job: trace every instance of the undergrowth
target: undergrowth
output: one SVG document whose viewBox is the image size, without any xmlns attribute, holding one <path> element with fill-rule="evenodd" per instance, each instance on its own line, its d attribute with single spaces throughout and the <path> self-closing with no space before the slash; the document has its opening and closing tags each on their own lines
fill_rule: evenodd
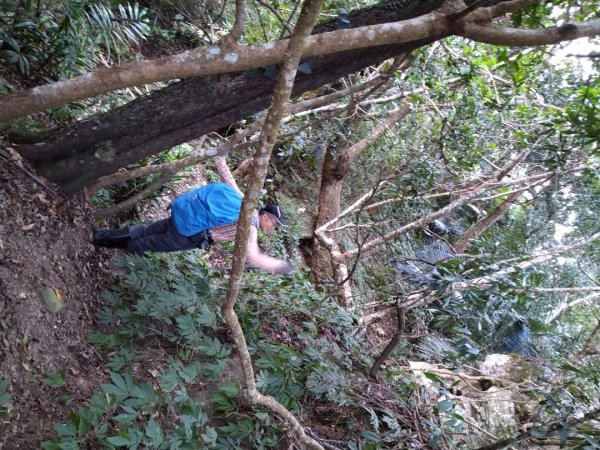
<svg viewBox="0 0 600 450">
<path fill-rule="evenodd" d="M 86 448 L 223 449 L 254 449 L 287 447 L 294 440 L 280 420 L 264 410 L 244 404 L 239 364 L 234 347 L 220 317 L 220 305 L 225 295 L 226 280 L 210 268 L 196 251 L 143 257 L 129 256 L 118 260 L 121 282 L 103 295 L 106 304 L 97 315 L 103 330 L 88 337 L 105 355 L 107 370 L 106 382 L 84 403 L 72 411 L 69 423 L 55 423 L 56 437 L 42 445 L 45 450 Z M 365 377 L 370 361 L 361 341 L 352 331 L 356 329 L 356 318 L 317 292 L 302 274 L 286 277 L 274 277 L 257 272 L 248 272 L 237 309 L 255 365 L 257 384 L 261 391 L 273 396 L 303 420 L 327 427 L 331 434 L 321 436 L 340 448 L 361 449 L 384 448 L 409 432 L 402 430 L 397 417 L 402 408 L 402 397 L 393 392 L 395 407 L 368 404 L 383 393 L 367 394 L 369 383 Z"/>
</svg>

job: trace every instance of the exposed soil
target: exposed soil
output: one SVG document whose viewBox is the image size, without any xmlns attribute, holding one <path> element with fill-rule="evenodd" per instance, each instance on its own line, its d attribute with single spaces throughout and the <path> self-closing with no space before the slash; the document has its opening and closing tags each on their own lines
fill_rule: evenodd
<svg viewBox="0 0 600 450">
<path fill-rule="evenodd" d="M 8 391 L 13 394 L 7 417 L 0 417 L 0 448 L 12 449 L 39 448 L 40 442 L 53 436 L 52 423 L 66 419 L 70 403 L 89 398 L 92 391 L 105 376 L 101 363 L 101 356 L 85 338 L 96 329 L 95 314 L 100 304 L 100 294 L 113 280 L 110 270 L 110 254 L 102 250 L 98 251 L 87 241 L 90 228 L 93 222 L 90 208 L 83 197 L 65 198 L 51 185 L 44 186 L 26 166 L 0 144 L 0 378 L 10 379 Z M 60 389 L 53 389 L 43 383 L 49 373 L 61 373 L 66 374 L 66 385 Z M 55 302 L 47 305 L 42 299 L 43 290 L 54 294 Z"/>
</svg>

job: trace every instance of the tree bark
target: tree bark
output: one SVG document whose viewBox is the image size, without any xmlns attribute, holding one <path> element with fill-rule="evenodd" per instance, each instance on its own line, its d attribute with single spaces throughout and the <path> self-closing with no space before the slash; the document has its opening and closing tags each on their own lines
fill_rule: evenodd
<svg viewBox="0 0 600 450">
<path fill-rule="evenodd" d="M 239 74 L 187 79 L 115 110 L 88 119 L 71 128 L 58 130 L 38 136 L 34 142 L 24 143 L 17 150 L 33 163 L 39 173 L 63 186 L 65 192 L 72 193 L 91 185 L 99 178 L 129 164 L 227 126 L 236 121 L 253 115 L 265 109 L 270 102 L 275 81 L 265 76 L 252 78 L 247 74 Z M 391 57 L 408 52 L 444 37 L 440 35 L 408 43 L 347 51 L 309 59 L 311 73 L 297 75 L 292 95 L 296 96 Z M 409 19 L 429 12 L 441 4 L 441 0 L 428 0 L 403 10 L 391 10 L 382 6 L 358 12 L 350 17 L 353 27 Z M 315 29 L 315 33 L 329 31 L 338 27 L 333 20 Z"/>
<path fill-rule="evenodd" d="M 326 152 L 322 168 L 321 181 L 319 196 L 318 209 L 315 228 L 319 227 L 340 215 L 341 209 L 341 196 L 344 179 L 350 169 L 351 163 L 366 149 L 368 145 L 374 142 L 406 115 L 410 113 L 410 107 L 406 105 L 392 112 L 365 137 L 352 145 L 346 140 L 339 141 L 335 149 L 331 149 Z M 313 244 L 313 251 L 311 261 L 312 272 L 323 278 L 324 274 L 327 278 L 332 278 L 331 254 L 321 245 L 317 239 Z M 329 235 L 337 244 L 339 237 L 337 232 L 333 232 Z M 334 223 L 331 228 L 336 228 Z M 315 282 L 320 281 L 315 277 Z"/>
<path fill-rule="evenodd" d="M 481 235 L 488 229 L 492 227 L 508 210 L 518 199 L 524 192 L 520 190 L 514 192 L 501 204 L 491 213 L 472 227 L 454 244 L 453 248 L 456 253 L 462 253 L 470 241 L 476 237 Z"/>
<path fill-rule="evenodd" d="M 289 101 L 295 74 L 302 52 L 324 0 L 307 0 L 304 4 L 297 24 L 284 57 L 282 72 L 279 76 L 275 90 L 272 103 L 266 116 L 259 140 L 259 145 L 254 158 L 252 175 L 245 194 L 236 234 L 234 258 L 227 297 L 222 306 L 222 315 L 233 337 L 241 359 L 247 398 L 251 404 L 267 407 L 280 416 L 287 422 L 304 448 L 323 450 L 322 446 L 314 439 L 307 435 L 295 416 L 274 398 L 260 393 L 256 385 L 254 369 L 242 327 L 234 310 L 234 306 L 241 288 L 247 252 L 247 245 L 250 234 L 251 223 L 259 197 L 259 192 L 264 183 L 271 153 L 276 142 L 279 129 L 286 105 Z"/>
</svg>

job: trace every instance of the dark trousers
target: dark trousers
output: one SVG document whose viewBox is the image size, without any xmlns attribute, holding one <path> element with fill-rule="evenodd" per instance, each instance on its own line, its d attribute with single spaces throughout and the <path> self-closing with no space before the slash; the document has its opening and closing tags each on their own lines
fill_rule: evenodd
<svg viewBox="0 0 600 450">
<path fill-rule="evenodd" d="M 184 236 L 179 233 L 172 224 L 170 218 L 168 218 L 146 225 L 142 224 L 138 225 L 134 225 L 129 228 L 130 238 L 128 245 L 128 251 L 135 253 L 143 253 L 147 251 L 164 252 L 169 252 L 199 248 L 204 249 L 208 249 L 212 243 L 209 232 L 205 231 L 189 236 Z"/>
</svg>

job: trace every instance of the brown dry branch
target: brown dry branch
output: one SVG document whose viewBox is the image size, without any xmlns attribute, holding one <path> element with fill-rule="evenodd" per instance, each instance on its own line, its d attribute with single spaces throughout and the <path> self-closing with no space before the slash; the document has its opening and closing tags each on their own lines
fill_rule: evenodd
<svg viewBox="0 0 600 450">
<path fill-rule="evenodd" d="M 228 35 L 223 38 L 223 44 L 225 48 L 238 42 L 242 35 L 246 17 L 246 0 L 236 0 L 236 21 L 234 26 Z"/>
<path fill-rule="evenodd" d="M 335 280 L 339 288 L 339 294 L 342 299 L 342 304 L 352 310 L 353 304 L 353 299 L 352 292 L 348 278 L 348 269 L 342 258 L 342 254 L 339 248 L 337 241 L 328 235 L 328 231 L 332 227 L 339 221 L 356 210 L 369 198 L 371 198 L 381 185 L 379 185 L 369 191 L 361 197 L 353 204 L 335 218 L 315 229 L 314 233 L 320 244 L 329 252 L 334 270 Z"/>
<path fill-rule="evenodd" d="M 370 369 L 369 373 L 372 378 L 377 379 L 380 366 L 382 365 L 399 342 L 401 337 L 404 335 L 406 323 L 406 309 L 401 307 L 398 298 L 396 305 L 398 325 L 398 329 L 392 338 L 388 343 L 380 355 L 375 361 Z"/>
<path fill-rule="evenodd" d="M 478 222 L 463 234 L 453 247 L 456 253 L 462 253 L 470 241 L 479 236 L 494 225 L 509 209 L 528 188 L 522 188 L 522 189 L 512 193 L 508 198 L 488 215 Z"/>
<path fill-rule="evenodd" d="M 549 314 L 545 321 L 546 324 L 550 323 L 562 314 L 562 313 L 570 308 L 579 304 L 586 304 L 596 299 L 600 298 L 600 293 L 598 293 L 576 299 L 567 303 L 563 303 L 556 308 Z M 579 289 L 588 289 L 586 288 L 564 288 L 567 289 L 573 289 L 573 291 L 562 291 L 565 292 L 578 292 Z M 539 289 L 533 289 L 536 291 L 545 292 Z M 596 290 L 599 288 L 590 288 L 590 290 Z"/>
<path fill-rule="evenodd" d="M 121 171 L 99 178 L 96 183 L 87 190 L 89 197 L 99 190 L 125 181 L 133 179 L 158 173 L 171 172 L 176 172 L 184 168 L 206 160 L 211 157 L 223 154 L 236 143 L 231 139 L 218 148 L 201 149 L 205 138 L 203 137 L 200 142 L 195 144 L 192 152 L 186 157 L 176 161 L 168 163 L 150 165 L 130 170 Z"/>
<path fill-rule="evenodd" d="M 139 202 L 155 192 L 171 180 L 177 173 L 177 171 L 171 171 L 166 173 L 161 177 L 152 183 L 147 187 L 135 195 L 122 202 L 110 207 L 94 212 L 94 218 L 97 220 L 103 220 L 111 217 L 128 210 L 135 206 Z"/>
<path fill-rule="evenodd" d="M 452 190 L 448 191 L 426 194 L 416 197 L 400 197 L 387 199 L 383 201 L 371 204 L 365 207 L 365 211 L 369 211 L 396 203 L 415 200 L 430 200 L 447 197 L 452 197 L 464 195 L 470 193 L 475 187 L 483 185 L 484 181 L 488 183 L 488 190 L 498 189 L 503 187 L 518 186 L 515 190 L 485 197 L 477 197 L 476 200 L 487 200 L 505 196 L 514 192 L 521 191 L 526 188 L 529 189 L 545 182 L 553 176 L 553 172 L 545 172 L 521 178 L 512 179 L 501 181 L 494 181 L 495 177 L 480 177 L 476 180 L 469 180 Z M 566 170 L 570 173 L 574 173 L 583 170 L 584 166 L 576 166 Z"/>
<path fill-rule="evenodd" d="M 582 286 L 580 287 L 575 287 L 553 288 L 530 288 L 527 290 L 537 292 L 545 292 L 556 293 L 554 292 L 563 293 L 574 293 L 594 291 L 600 291 L 600 286 Z"/>
<path fill-rule="evenodd" d="M 240 144 L 240 142 L 257 132 L 263 124 L 263 120 L 258 120 L 241 131 L 230 137 L 216 148 L 201 149 L 205 139 L 205 135 L 197 142 L 193 144 L 194 150 L 186 157 L 180 160 L 169 163 L 157 164 L 126 171 L 119 171 L 101 178 L 87 190 L 88 197 L 92 195 L 99 190 L 125 181 L 153 174 L 175 171 L 207 160 L 211 157 L 225 155 L 234 150 L 250 145 L 256 145 L 252 142 Z M 301 114 L 314 108 L 326 105 L 346 96 L 381 85 L 389 79 L 392 69 L 366 82 L 337 92 L 312 99 L 286 105 L 285 112 L 290 115 L 287 119 L 283 119 L 283 121 L 292 119 L 294 114 Z M 298 131 L 297 129 L 281 136 L 283 137 Z M 237 170 L 245 170 L 246 166 L 241 165 Z"/>
<path fill-rule="evenodd" d="M 532 428 L 526 432 L 521 433 L 513 437 L 505 438 L 489 444 L 479 447 L 474 450 L 498 450 L 509 446 L 509 445 L 521 442 L 532 437 L 533 434 L 543 428 L 546 434 L 549 434 L 559 430 L 566 425 L 572 428 L 573 426 L 597 419 L 600 414 L 600 408 L 597 407 L 588 411 L 582 415 L 575 418 L 571 416 L 569 417 L 561 417 L 552 421 Z"/>
<path fill-rule="evenodd" d="M 101 178 L 87 190 L 87 196 L 89 197 L 99 190 L 125 181 L 154 174 L 176 171 L 207 160 L 215 156 L 227 155 L 231 151 L 250 145 L 256 145 L 252 142 L 240 144 L 242 140 L 249 137 L 259 130 L 264 121 L 258 120 L 241 131 L 230 137 L 216 148 L 201 149 L 205 139 L 204 135 L 194 146 L 194 150 L 186 157 L 174 162 L 150 165 L 127 171 L 119 171 Z M 285 111 L 292 118 L 293 114 L 312 109 L 317 105 L 321 106 L 338 100 L 344 96 L 380 85 L 385 82 L 387 74 L 383 74 L 370 81 L 335 93 L 287 105 Z M 246 170 L 244 166 L 235 170 Z M 294 134 L 299 130 L 293 130 Z"/>
<path fill-rule="evenodd" d="M 547 179 L 553 175 L 552 173 L 545 173 L 535 175 L 519 180 L 497 181 L 495 178 L 490 180 L 478 181 L 471 186 L 462 190 L 459 197 L 444 207 L 434 212 L 413 221 L 403 226 L 369 242 L 363 245 L 361 251 L 365 255 L 371 253 L 374 249 L 391 239 L 423 226 L 423 225 L 441 217 L 460 206 L 470 202 L 484 193 L 501 186 L 530 182 L 539 182 Z M 357 250 L 353 249 L 343 253 L 341 257 L 345 259 L 356 255 Z M 569 172 L 576 172 L 581 170 L 585 167 L 581 165 L 576 165 L 566 170 Z"/>
<path fill-rule="evenodd" d="M 350 272 L 344 261 L 336 256 L 340 254 L 337 233 L 331 231 L 338 221 L 328 221 L 326 228 L 317 225 L 317 229 L 325 231 L 329 235 L 315 231 L 315 235 L 319 244 L 327 250 L 333 270 L 337 292 L 341 305 L 351 310 L 354 308 L 350 284 L 350 280 L 356 264 Z M 348 170 L 349 165 L 373 142 L 379 138 L 395 124 L 410 113 L 410 105 L 405 105 L 400 108 L 389 113 L 383 121 L 371 130 L 367 136 L 354 144 L 345 147 L 343 142 L 337 152 L 339 161 L 344 160 L 344 171 Z M 319 198 L 318 222 L 321 222 L 331 208 L 331 200 L 337 204 L 336 209 L 339 210 L 339 190 L 326 188 L 322 186 Z M 353 211 L 359 209 L 377 191 L 374 189 L 362 198 L 361 202 Z M 343 180 L 345 173 L 339 173 L 339 183 Z M 335 199 L 326 198 L 335 195 Z M 382 184 L 378 182 L 378 186 Z"/>
<path fill-rule="evenodd" d="M 329 235 L 336 224 L 345 217 L 363 206 L 366 201 L 372 197 L 374 191 L 369 191 L 342 213 L 335 218 L 315 230 L 315 235 L 322 245 L 329 250 L 333 262 L 336 281 L 339 286 L 339 295 L 348 306 L 352 308 L 352 295 L 347 267 L 344 261 L 350 257 L 356 257 L 359 252 L 364 255 L 370 253 L 375 247 L 384 243 L 391 238 L 420 227 L 424 224 L 444 215 L 459 206 L 468 202 L 483 193 L 503 182 L 494 176 L 477 184 L 470 183 L 470 192 L 462 195 L 456 200 L 444 207 L 426 216 L 413 221 L 381 237 L 374 239 L 367 243 L 362 243 L 359 248 L 341 253 L 335 239 Z M 428 299 L 431 293 L 410 293 L 403 303 L 403 307 L 409 309 Z M 505 177 L 508 173 L 507 168 L 513 169 L 524 156 L 520 154 L 499 170 Z M 388 314 L 389 310 L 377 312 L 365 317 L 365 321 L 376 320 Z M 550 175 L 545 173 L 540 179 L 539 174 L 533 177 L 536 182 Z M 574 166 L 577 171 L 579 166 Z"/>
<path fill-rule="evenodd" d="M 583 359 L 589 356 L 596 355 L 600 354 L 600 321 L 591 333 L 580 351 L 579 351 L 568 359 L 568 362 L 572 364 L 576 364 Z"/>
<path fill-rule="evenodd" d="M 278 19 L 282 26 L 288 33 L 290 36 L 292 33 L 292 29 L 290 24 L 279 12 L 279 11 L 270 4 L 264 0 L 257 0 L 258 3 L 266 8 Z"/>
<path fill-rule="evenodd" d="M 324 0 L 308 0 L 304 3 L 297 25 L 286 49 L 281 70 L 277 82 L 271 106 L 266 116 L 259 141 L 259 146 L 254 159 L 254 169 L 245 194 L 237 229 L 233 264 L 227 297 L 222 307 L 223 318 L 233 337 L 241 359 L 247 398 L 250 403 L 266 407 L 286 420 L 302 444 L 308 447 L 322 450 L 323 448 L 317 441 L 306 434 L 303 428 L 294 415 L 272 397 L 264 395 L 257 390 L 252 362 L 247 346 L 243 330 L 233 307 L 239 295 L 247 253 L 247 246 L 250 230 L 251 222 L 258 199 L 260 189 L 264 183 L 271 153 L 274 146 L 285 107 L 289 100 L 298 64 Z"/>
<path fill-rule="evenodd" d="M 569 244 L 558 246 L 546 252 L 531 256 L 527 259 L 508 268 L 496 272 L 492 274 L 465 281 L 455 282 L 452 287 L 452 292 L 459 292 L 472 289 L 476 289 L 480 290 L 489 288 L 496 282 L 517 271 L 521 271 L 546 262 L 558 256 L 571 252 L 600 239 L 600 231 L 578 239 Z M 436 299 L 438 295 L 435 291 L 427 288 L 422 288 L 405 295 L 401 304 L 403 308 L 409 309 Z M 364 322 L 368 324 L 388 316 L 393 310 L 389 307 L 380 311 L 364 316 Z"/>
</svg>

